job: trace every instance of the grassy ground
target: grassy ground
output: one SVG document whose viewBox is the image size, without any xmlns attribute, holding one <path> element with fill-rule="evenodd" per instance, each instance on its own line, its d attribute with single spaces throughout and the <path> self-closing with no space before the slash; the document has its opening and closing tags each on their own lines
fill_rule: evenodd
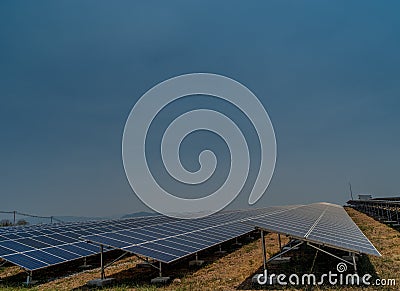
<svg viewBox="0 0 400 291">
<path fill-rule="evenodd" d="M 261 244 L 260 240 L 256 239 L 236 249 L 227 244 L 223 247 L 229 251 L 226 255 L 222 256 L 215 255 L 213 250 L 201 254 L 201 259 L 205 259 L 207 264 L 201 268 L 195 269 L 188 269 L 186 261 L 164 268 L 165 275 L 171 276 L 174 280 L 169 285 L 158 287 L 148 285 L 149 279 L 157 275 L 157 271 L 152 269 L 139 269 L 135 266 L 139 260 L 134 257 L 125 258 L 106 270 L 106 276 L 117 278 L 118 285 L 106 290 L 235 290 L 239 289 L 246 290 L 251 290 L 257 286 L 251 285 L 251 277 L 261 271 L 262 261 Z M 360 260 L 360 272 L 368 272 L 379 278 L 394 278 L 400 285 L 400 232 L 380 223 L 369 217 L 352 209 L 347 209 L 349 214 L 361 229 L 381 253 L 382 257 L 363 256 Z M 304 248 L 291 254 L 292 262 L 286 266 L 269 265 L 268 270 L 279 272 L 287 272 L 306 273 L 312 271 L 316 273 L 334 270 L 338 261 L 308 248 Z M 70 271 L 64 271 L 63 278 L 53 279 L 49 282 L 44 282 L 28 290 L 85 290 L 85 282 L 99 277 L 99 269 L 96 268 L 76 274 L 76 267 L 72 266 Z M 0 270 L 0 279 L 12 277 L 14 281 L 21 282 L 25 275 L 15 267 L 7 267 Z M 278 242 L 276 233 L 266 235 L 267 254 L 271 256 L 278 251 Z M 14 283 L 0 283 L 1 290 L 16 290 L 20 289 Z M 399 290 L 399 287 L 391 287 L 379 288 L 375 287 L 363 288 L 363 290 Z M 341 288 L 335 287 L 334 290 L 357 290 L 357 288 Z M 44 280 L 50 279 L 45 273 L 37 275 Z M 312 289 L 316 290 L 332 290 L 329 286 Z M 92 263 L 96 264 L 99 258 L 94 258 Z M 283 243 L 287 242 L 287 238 L 283 238 Z M 304 290 L 304 286 L 297 289 Z M 110 254 L 108 261 L 112 259 Z M 20 288 L 24 291 L 28 288 Z M 288 290 L 296 290 L 295 287 Z"/>
</svg>

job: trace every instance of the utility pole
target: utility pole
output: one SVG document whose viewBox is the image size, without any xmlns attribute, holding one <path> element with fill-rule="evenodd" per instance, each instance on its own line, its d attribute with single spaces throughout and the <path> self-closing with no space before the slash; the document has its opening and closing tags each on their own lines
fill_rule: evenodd
<svg viewBox="0 0 400 291">
<path fill-rule="evenodd" d="M 353 195 L 351 183 L 349 181 L 349 186 L 351 198 L 351 200 L 354 200 Z"/>
</svg>

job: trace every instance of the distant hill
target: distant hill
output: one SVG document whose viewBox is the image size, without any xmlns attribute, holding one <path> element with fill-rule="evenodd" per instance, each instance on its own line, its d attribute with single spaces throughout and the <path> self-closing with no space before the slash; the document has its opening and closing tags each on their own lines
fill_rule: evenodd
<svg viewBox="0 0 400 291">
<path fill-rule="evenodd" d="M 126 218 L 141 217 L 146 216 L 150 216 L 159 215 L 159 214 L 148 212 L 142 212 L 144 211 L 130 214 L 123 215 L 121 218 L 123 219 Z"/>
<path fill-rule="evenodd" d="M 66 222 L 66 223 L 71 222 L 76 222 L 93 221 L 102 220 L 121 219 L 139 217 L 156 215 L 155 213 L 147 212 L 139 212 L 135 213 L 127 214 L 120 216 L 98 217 L 72 216 L 53 216 L 53 223 Z M 49 224 L 51 221 L 50 217 L 33 217 L 18 215 L 17 214 L 16 221 L 22 219 L 28 222 L 28 225 L 45 224 Z M 14 220 L 12 214 L 0 214 L 0 220 L 7 220 L 11 222 Z"/>
</svg>

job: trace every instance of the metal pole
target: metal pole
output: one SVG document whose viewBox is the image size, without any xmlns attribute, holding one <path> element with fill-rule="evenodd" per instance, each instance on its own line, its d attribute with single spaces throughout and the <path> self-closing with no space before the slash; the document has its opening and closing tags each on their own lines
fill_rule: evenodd
<svg viewBox="0 0 400 291">
<path fill-rule="evenodd" d="M 263 266 L 265 272 L 266 270 L 266 249 L 264 236 L 264 232 L 265 231 L 261 230 L 261 239 L 262 243 L 263 259 Z"/>
<path fill-rule="evenodd" d="M 162 277 L 162 263 L 160 260 L 159 265 L 159 277 Z"/>
<path fill-rule="evenodd" d="M 198 261 L 198 253 L 196 252 L 195 256 L 195 260 Z"/>
<path fill-rule="evenodd" d="M 280 251 L 282 251 L 281 238 L 280 234 L 278 234 L 279 247 Z"/>
<path fill-rule="evenodd" d="M 13 225 L 16 225 L 16 211 L 13 211 Z"/>
<path fill-rule="evenodd" d="M 53 222 L 53 216 L 51 216 L 50 219 L 51 221 L 51 225 Z"/>
<path fill-rule="evenodd" d="M 353 264 L 355 273 L 357 273 L 357 269 L 355 257 L 355 253 L 352 254 L 353 260 Z"/>
<path fill-rule="evenodd" d="M 28 286 L 31 282 L 32 278 L 32 271 L 29 271 L 28 274 L 26 283 Z"/>
<path fill-rule="evenodd" d="M 103 255 L 103 249 L 104 249 L 103 245 L 100 245 L 100 255 L 101 271 L 101 280 L 104 280 L 105 276 L 104 268 Z"/>
</svg>

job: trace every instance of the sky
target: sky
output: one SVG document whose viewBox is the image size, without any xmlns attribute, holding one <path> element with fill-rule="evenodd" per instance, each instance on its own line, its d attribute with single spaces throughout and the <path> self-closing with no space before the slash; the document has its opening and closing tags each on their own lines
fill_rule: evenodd
<svg viewBox="0 0 400 291">
<path fill-rule="evenodd" d="M 276 134 L 278 155 L 274 176 L 265 194 L 254 206 L 297 204 L 324 201 L 342 204 L 349 199 L 348 181 L 352 184 L 354 193 L 370 193 L 377 197 L 399 195 L 400 149 L 400 34 L 399 1 L 353 1 L 256 1 L 236 3 L 229 1 L 114 1 L 0 1 L 0 210 L 15 210 L 42 215 L 110 216 L 149 210 L 134 194 L 126 178 L 121 157 L 122 132 L 129 113 L 140 96 L 161 81 L 186 73 L 206 72 L 224 75 L 243 83 L 258 97 L 268 112 Z M 224 146 L 216 136 L 199 134 L 193 136 L 181 157 L 189 159 L 188 168 L 196 164 L 197 155 L 189 150 L 194 145 L 200 148 L 215 144 L 223 152 Z M 229 208 L 247 208 L 248 194 L 242 192 Z M 185 104 L 177 104 L 178 111 L 196 102 L 188 99 Z M 226 169 L 222 166 L 217 177 L 225 177 Z"/>
</svg>

